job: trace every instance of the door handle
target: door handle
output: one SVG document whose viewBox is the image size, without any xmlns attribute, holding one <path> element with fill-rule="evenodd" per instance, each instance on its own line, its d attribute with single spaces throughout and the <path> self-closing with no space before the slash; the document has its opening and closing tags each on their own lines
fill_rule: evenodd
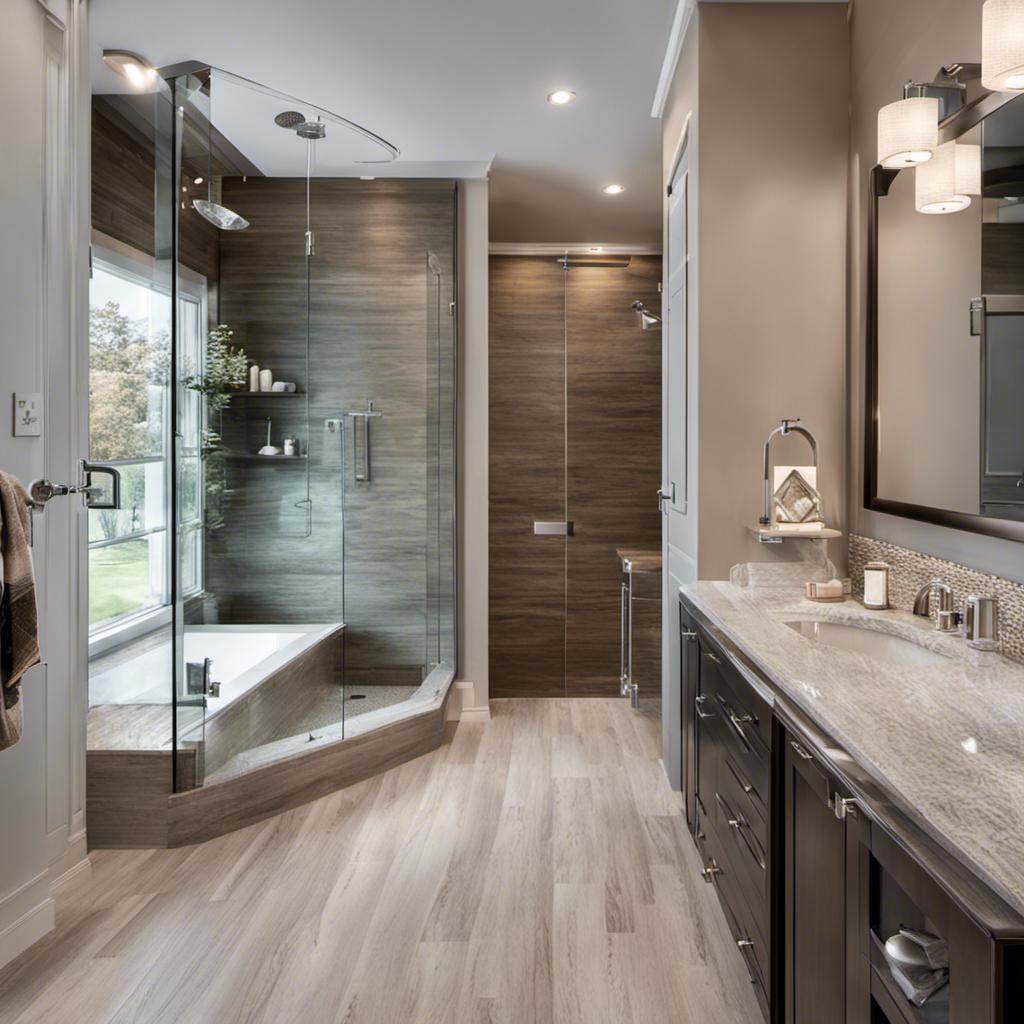
<svg viewBox="0 0 1024 1024">
<path fill-rule="evenodd" d="M 555 535 L 574 536 L 574 521 L 534 521 L 534 535 Z"/>
<path fill-rule="evenodd" d="M 676 496 L 676 485 L 671 481 L 668 492 L 660 488 L 656 491 L 659 511 L 664 511 L 663 504 L 666 499 L 675 504 Z"/>
</svg>

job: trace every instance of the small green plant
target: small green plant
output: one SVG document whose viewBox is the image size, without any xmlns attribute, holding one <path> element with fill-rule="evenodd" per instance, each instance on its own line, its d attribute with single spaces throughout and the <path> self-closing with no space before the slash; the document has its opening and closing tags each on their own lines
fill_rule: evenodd
<svg viewBox="0 0 1024 1024">
<path fill-rule="evenodd" d="M 234 332 L 222 323 L 209 331 L 206 348 L 206 371 L 182 374 L 181 382 L 185 387 L 197 392 L 205 398 L 209 412 L 218 412 L 224 409 L 230 401 L 230 392 L 241 387 L 247 379 L 248 359 L 244 351 L 229 345 Z"/>
</svg>

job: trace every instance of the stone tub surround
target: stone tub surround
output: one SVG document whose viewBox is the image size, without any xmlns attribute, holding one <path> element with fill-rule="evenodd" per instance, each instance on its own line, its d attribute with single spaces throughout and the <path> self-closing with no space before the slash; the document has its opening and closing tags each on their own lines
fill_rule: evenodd
<svg viewBox="0 0 1024 1024">
<path fill-rule="evenodd" d="M 900 610 L 874 612 L 853 601 L 830 605 L 809 602 L 795 586 L 745 588 L 722 582 L 699 582 L 682 586 L 681 592 L 711 627 L 726 636 L 785 700 L 801 709 L 897 798 L 900 809 L 1021 913 L 1024 906 L 1024 667 L 995 656 L 987 667 L 972 663 L 962 638 L 935 633 L 929 621 Z M 798 618 L 860 625 L 907 638 L 949 656 L 949 667 L 913 669 L 891 666 L 858 653 L 830 647 L 796 633 L 783 623 Z"/>
<path fill-rule="evenodd" d="M 865 564 L 871 561 L 883 561 L 890 565 L 889 582 L 890 603 L 895 608 L 910 611 L 919 588 L 929 580 L 940 579 L 952 586 L 958 611 L 964 598 L 970 594 L 998 596 L 999 600 L 999 620 L 1003 654 L 1014 661 L 1024 662 L 1024 584 L 989 574 L 886 542 L 851 534 L 849 538 L 849 571 L 855 596 L 863 597 Z"/>
</svg>

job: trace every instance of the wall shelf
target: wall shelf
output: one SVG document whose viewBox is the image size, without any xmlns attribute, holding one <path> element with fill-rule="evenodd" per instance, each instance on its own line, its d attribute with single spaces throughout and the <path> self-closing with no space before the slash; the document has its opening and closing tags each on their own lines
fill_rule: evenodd
<svg viewBox="0 0 1024 1024">
<path fill-rule="evenodd" d="M 307 396 L 307 392 L 296 391 L 294 392 L 264 392 L 238 391 L 229 393 L 230 398 L 235 399 L 260 399 L 303 398 Z"/>
<path fill-rule="evenodd" d="M 749 534 L 757 538 L 761 544 L 777 544 L 787 540 L 821 540 L 836 539 L 842 537 L 842 532 L 834 529 L 825 528 L 815 532 L 789 529 L 782 527 L 759 527 L 748 527 Z"/>
<path fill-rule="evenodd" d="M 264 455 L 234 452 L 224 452 L 225 457 L 235 460 L 269 462 L 298 461 L 308 460 L 308 454 L 298 455 Z"/>
</svg>

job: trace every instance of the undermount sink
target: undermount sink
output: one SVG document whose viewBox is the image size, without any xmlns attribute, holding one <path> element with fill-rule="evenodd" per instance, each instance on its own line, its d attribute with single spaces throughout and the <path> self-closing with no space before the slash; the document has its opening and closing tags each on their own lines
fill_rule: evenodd
<svg viewBox="0 0 1024 1024">
<path fill-rule="evenodd" d="M 887 664 L 906 667 L 949 666 L 949 657 L 909 640 L 895 635 L 852 625 L 813 620 L 785 621 L 787 626 L 802 635 L 828 646 L 853 651 Z"/>
</svg>

